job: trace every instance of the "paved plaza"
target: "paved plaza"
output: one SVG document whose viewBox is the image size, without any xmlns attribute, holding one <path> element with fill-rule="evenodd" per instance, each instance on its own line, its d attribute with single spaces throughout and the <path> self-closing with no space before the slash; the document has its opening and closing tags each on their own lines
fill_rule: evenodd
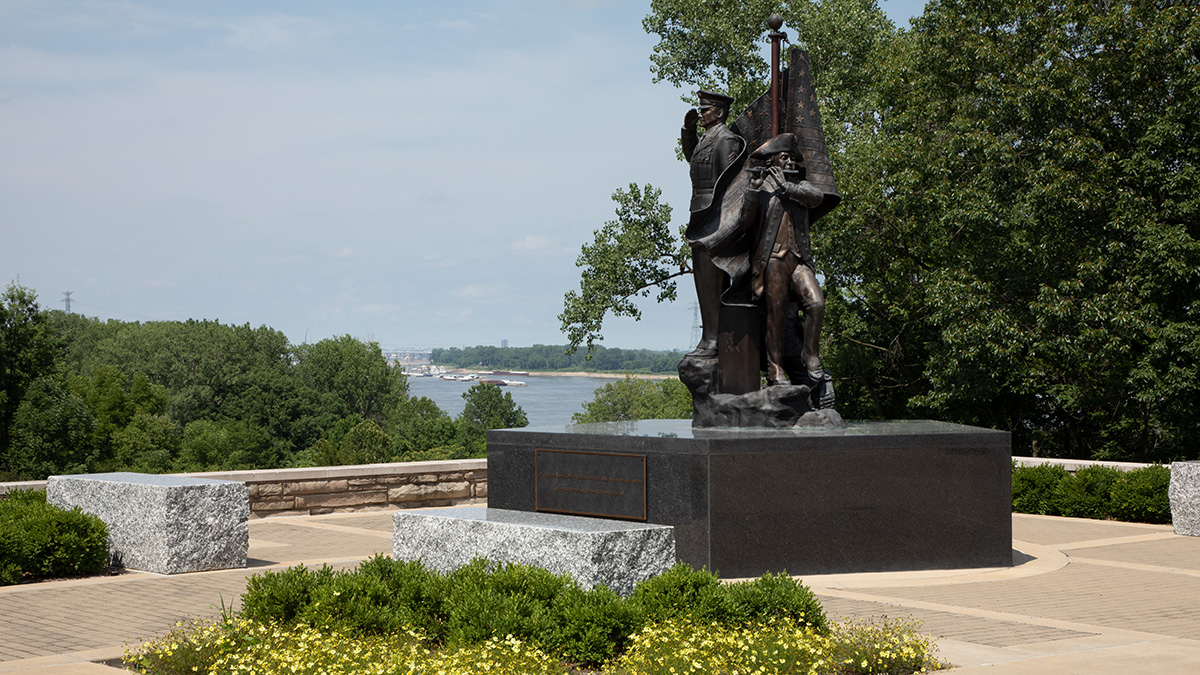
<svg viewBox="0 0 1200 675">
<path fill-rule="evenodd" d="M 913 617 L 923 622 L 925 631 L 937 637 L 942 657 L 958 667 L 959 675 L 1009 675 L 1069 673 L 1200 673 L 1200 538 L 1173 535 L 1172 527 L 1013 514 L 1014 564 L 1013 568 L 809 576 L 802 579 L 815 590 L 830 617 Z M 391 550 L 391 512 L 377 512 L 255 520 L 250 521 L 249 569 L 165 576 L 145 573 L 0 587 L 0 672 L 51 675 L 101 675 L 122 672 L 97 663 L 121 657 L 124 646 L 166 633 L 177 620 L 219 615 L 222 605 L 235 608 L 248 576 L 270 569 L 278 570 L 300 563 L 350 568 L 366 557 Z"/>
</svg>

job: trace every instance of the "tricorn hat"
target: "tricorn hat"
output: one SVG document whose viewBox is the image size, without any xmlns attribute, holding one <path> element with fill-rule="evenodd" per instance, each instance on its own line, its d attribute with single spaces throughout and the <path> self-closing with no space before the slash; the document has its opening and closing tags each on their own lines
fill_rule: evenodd
<svg viewBox="0 0 1200 675">
<path fill-rule="evenodd" d="M 754 159 L 767 159 L 778 153 L 786 151 L 793 155 L 797 161 L 803 161 L 795 135 L 791 133 L 784 133 L 775 136 L 763 144 L 751 154 Z"/>
<path fill-rule="evenodd" d="M 698 96 L 701 108 L 714 106 L 723 108 L 728 110 L 733 102 L 733 98 L 722 93 L 700 90 Z"/>
</svg>

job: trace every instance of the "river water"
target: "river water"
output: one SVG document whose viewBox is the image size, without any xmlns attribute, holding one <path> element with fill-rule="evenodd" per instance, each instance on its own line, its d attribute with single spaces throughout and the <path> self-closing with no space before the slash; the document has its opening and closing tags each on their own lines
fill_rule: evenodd
<svg viewBox="0 0 1200 675">
<path fill-rule="evenodd" d="M 572 414 L 583 411 L 583 404 L 593 399 L 595 390 L 614 379 L 577 376 L 541 376 L 533 374 L 517 376 L 502 376 L 508 379 L 518 379 L 527 383 L 528 387 L 501 387 L 502 392 L 511 393 L 514 400 L 525 412 L 531 426 L 557 426 L 571 423 Z M 456 417 L 462 412 L 465 402 L 462 396 L 474 383 L 442 380 L 435 377 L 409 377 L 409 395 L 428 397 L 451 416 Z"/>
</svg>

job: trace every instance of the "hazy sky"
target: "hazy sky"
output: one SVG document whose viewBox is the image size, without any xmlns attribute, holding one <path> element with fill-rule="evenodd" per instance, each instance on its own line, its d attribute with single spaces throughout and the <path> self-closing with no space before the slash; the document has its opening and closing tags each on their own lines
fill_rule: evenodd
<svg viewBox="0 0 1200 675">
<path fill-rule="evenodd" d="M 648 57 L 656 40 L 640 27 L 649 3 L 600 0 L 470 0 L 438 2 L 183 1 L 159 2 L 0 0 L 0 284 L 15 279 L 36 291 L 43 306 L 63 308 L 63 291 L 71 291 L 72 312 L 131 321 L 201 318 L 279 328 L 295 343 L 350 333 L 392 347 L 564 343 L 557 318 L 565 291 L 579 287 L 575 257 L 595 229 L 614 216 L 611 192 L 632 182 L 660 187 L 679 224 L 685 220 L 690 189 L 686 166 L 674 158 L 675 140 L 685 107 L 672 85 L 651 83 Z M 644 321 L 608 320 L 605 346 L 690 349 L 693 293 L 688 279 L 679 301 L 667 306 L 644 300 Z M 888 0 L 882 7 L 901 25 L 924 7 L 922 0 Z"/>
</svg>

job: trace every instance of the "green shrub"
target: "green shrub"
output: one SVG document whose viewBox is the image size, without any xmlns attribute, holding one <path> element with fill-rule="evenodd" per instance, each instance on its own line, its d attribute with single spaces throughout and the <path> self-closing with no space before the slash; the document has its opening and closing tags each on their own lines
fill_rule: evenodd
<svg viewBox="0 0 1200 675">
<path fill-rule="evenodd" d="M 1044 464 L 1033 466 L 1013 466 L 1012 477 L 1013 510 L 1017 512 L 1047 515 L 1058 515 L 1057 489 L 1059 484 L 1070 475 L 1062 466 Z"/>
<path fill-rule="evenodd" d="M 717 575 L 704 569 L 696 570 L 686 563 L 679 562 L 666 572 L 642 581 L 635 588 L 630 600 L 645 623 L 657 623 L 680 617 L 690 616 L 700 621 L 722 623 L 728 620 L 730 614 L 725 590 L 721 584 Z"/>
<path fill-rule="evenodd" d="M 299 624 L 369 637 L 414 630 L 428 643 L 451 652 L 509 637 L 571 663 L 593 668 L 622 654 L 631 636 L 645 625 L 679 617 L 717 625 L 746 624 L 778 619 L 819 632 L 827 631 L 826 619 L 818 601 L 807 588 L 785 575 L 769 575 L 750 582 L 722 585 L 716 575 L 681 563 L 661 575 L 641 582 L 627 600 L 603 586 L 584 591 L 572 578 L 527 565 L 496 563 L 478 559 L 446 575 L 427 569 L 419 562 L 397 561 L 380 554 L 353 571 L 311 570 L 302 567 L 252 576 L 242 600 L 241 618 L 262 623 Z"/>
<path fill-rule="evenodd" d="M 17 555 L 20 548 L 20 532 L 15 528 L 7 526 L 0 520 L 0 585 L 10 585 L 19 583 L 22 577 L 22 565 Z"/>
<path fill-rule="evenodd" d="M 625 601 L 616 593 L 602 586 L 586 591 L 575 585 L 567 586 L 552 602 L 550 608 L 553 621 L 551 629 L 543 638 L 542 645 L 547 652 L 560 655 L 567 662 L 591 665 L 601 664 L 623 652 L 630 636 L 640 625 L 639 616 L 632 604 Z"/>
<path fill-rule="evenodd" d="M 392 633 L 404 627 L 406 613 L 398 610 L 397 601 L 391 597 L 388 585 L 377 576 L 361 574 L 350 571 L 337 571 L 324 583 L 315 584 L 311 592 L 311 602 L 298 615 L 299 622 L 318 627 L 333 626 L 361 635 L 380 635 Z"/>
<path fill-rule="evenodd" d="M 1112 516 L 1117 519 L 1126 521 L 1167 524 L 1171 522 L 1171 516 L 1168 492 L 1170 480 L 1170 470 L 1167 466 L 1156 465 L 1140 468 L 1124 473 L 1112 488 Z"/>
<path fill-rule="evenodd" d="M 1125 472 L 1110 467 L 1094 466 L 1082 468 L 1073 475 L 1057 465 L 1014 466 L 1012 474 L 1013 510 L 1017 512 L 1092 518 L 1111 518 L 1124 521 L 1167 524 L 1171 522 L 1168 492 L 1171 471 L 1166 466 L 1156 465 Z"/>
<path fill-rule="evenodd" d="M 241 614 L 248 619 L 264 622 L 292 623 L 304 612 L 308 611 L 317 588 L 328 584 L 332 579 L 334 571 L 326 566 L 314 571 L 300 565 L 280 572 L 267 571 L 250 577 L 243 595 Z"/>
<path fill-rule="evenodd" d="M 448 611 L 446 644 L 452 646 L 480 644 L 490 638 L 510 635 L 537 643 L 544 642 L 554 629 L 554 620 L 549 607 L 554 598 L 568 586 L 576 583 L 568 577 L 555 575 L 543 569 L 526 565 L 498 563 L 477 559 L 447 575 L 450 589 L 446 599 Z"/>
<path fill-rule="evenodd" d="M 1113 517 L 1112 508 L 1112 491 L 1115 485 L 1122 477 L 1122 472 L 1114 468 L 1102 466 L 1089 466 L 1078 470 L 1061 481 L 1056 488 L 1055 501 L 1061 515 L 1071 517 L 1101 519 Z"/>
<path fill-rule="evenodd" d="M 446 603 L 450 583 L 446 576 L 427 568 L 419 561 L 398 561 L 390 556 L 379 554 L 363 562 L 358 569 L 359 574 L 376 577 L 386 584 L 389 602 L 399 621 L 419 631 L 428 639 L 436 643 L 444 642 L 448 610 Z"/>
<path fill-rule="evenodd" d="M 0 585 L 16 584 L 26 578 L 62 577 L 100 574 L 109 562 L 107 528 L 99 518 L 84 513 L 77 508 L 70 511 L 48 504 L 43 491 L 17 490 L 0 502 Z"/>
<path fill-rule="evenodd" d="M 793 621 L 797 625 L 823 632 L 828 631 L 828 623 L 820 603 L 812 592 L 800 582 L 785 574 L 775 575 L 768 573 L 755 580 L 726 586 L 730 618 L 735 622 L 745 624 L 783 618 Z"/>
</svg>

